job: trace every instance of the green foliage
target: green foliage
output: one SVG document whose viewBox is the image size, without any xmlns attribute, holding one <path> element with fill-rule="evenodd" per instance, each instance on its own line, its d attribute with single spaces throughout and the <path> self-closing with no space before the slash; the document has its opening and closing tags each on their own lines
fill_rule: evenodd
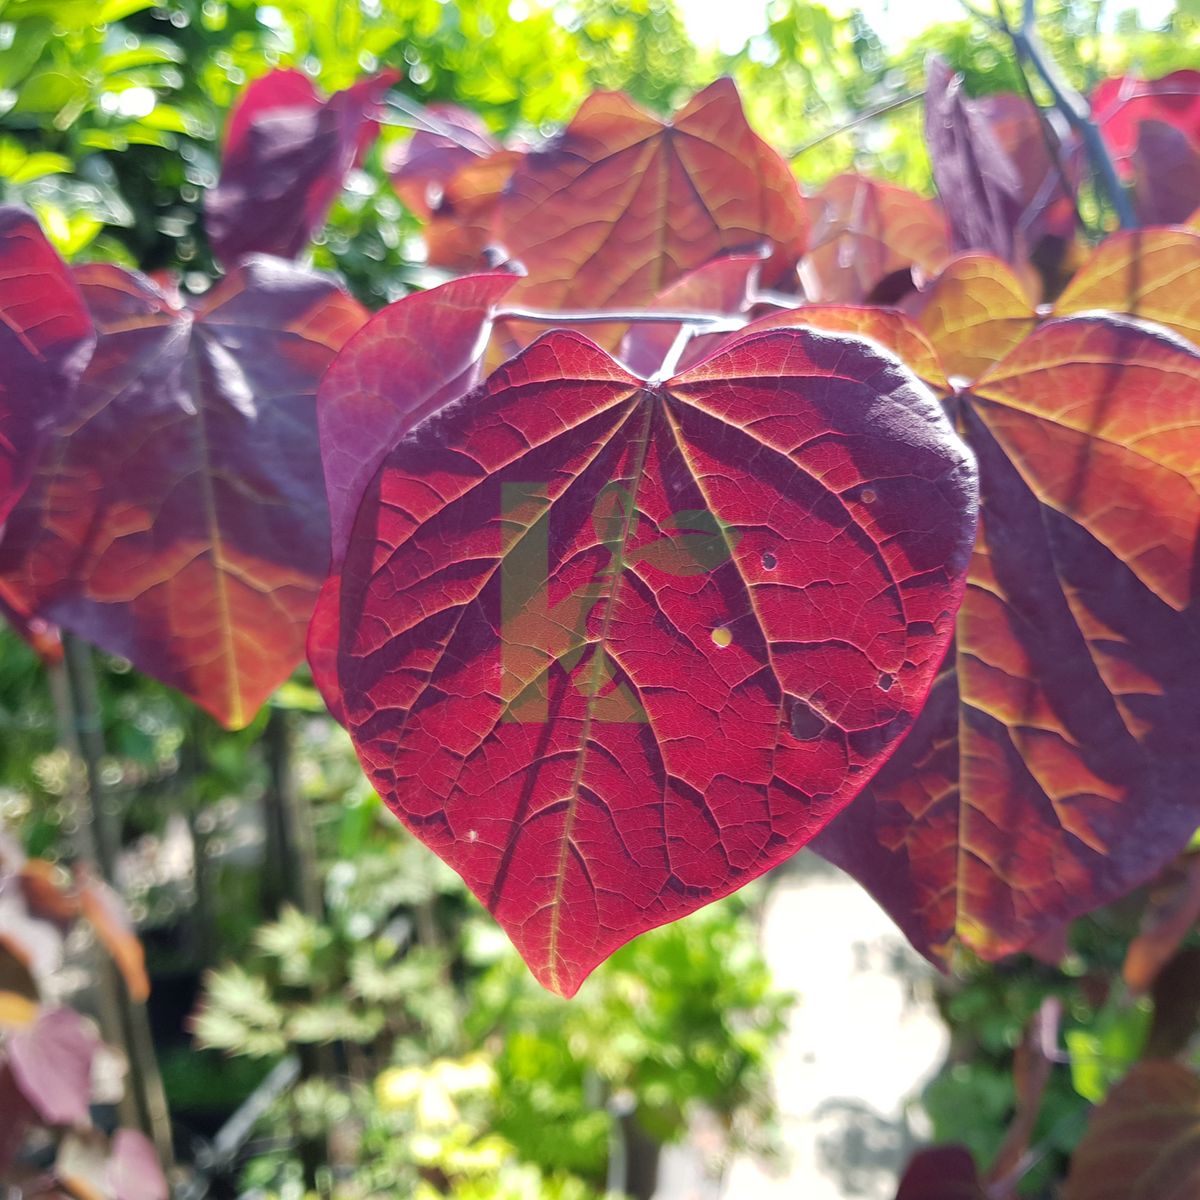
<svg viewBox="0 0 1200 1200">
<path fill-rule="evenodd" d="M 659 1142 L 682 1136 L 690 1108 L 699 1102 L 717 1114 L 737 1138 L 763 1125 L 770 1113 L 766 1075 L 770 1046 L 781 1033 L 790 999 L 772 988 L 768 971 L 751 933 L 744 897 L 715 904 L 628 943 L 599 968 L 573 1001 L 564 1001 L 540 989 L 505 944 L 476 933 L 476 959 L 496 958 L 477 985 L 466 1025 L 474 1040 L 502 1039 L 497 1069 L 502 1085 L 498 1128 L 530 1157 L 577 1171 L 597 1172 L 607 1153 L 608 1123 L 585 1102 L 590 1092 L 628 1097 L 643 1128 Z"/>
</svg>

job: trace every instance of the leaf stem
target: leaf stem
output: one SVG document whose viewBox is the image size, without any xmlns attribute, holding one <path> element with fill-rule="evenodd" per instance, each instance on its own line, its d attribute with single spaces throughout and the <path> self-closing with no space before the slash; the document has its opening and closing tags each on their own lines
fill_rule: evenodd
<svg viewBox="0 0 1200 1200">
<path fill-rule="evenodd" d="M 492 148 L 476 135 L 440 118 L 421 105 L 393 90 L 388 93 L 386 98 L 373 115 L 373 119 L 381 124 L 410 129 L 445 138 L 478 157 L 486 159 L 492 152 Z"/>
<path fill-rule="evenodd" d="M 852 119 L 817 136 L 784 155 L 789 161 L 798 158 L 814 148 L 839 135 L 892 111 L 908 105 L 924 97 L 925 91 L 921 90 L 906 94 L 880 104 L 857 115 Z"/>
<path fill-rule="evenodd" d="M 556 325 L 619 323 L 658 323 L 696 325 L 703 326 L 703 332 L 733 331 L 742 328 L 750 319 L 744 314 L 728 314 L 649 310 L 606 310 L 552 311 L 515 308 L 500 308 L 495 311 L 492 319 Z"/>
<path fill-rule="evenodd" d="M 120 841 L 107 808 L 110 800 L 101 767 L 106 753 L 93 649 L 74 635 L 63 631 L 64 661 L 51 678 L 64 746 L 77 760 L 80 781 L 75 813 L 80 832 L 80 856 L 87 864 L 96 863 L 102 878 L 113 886 Z M 135 1115 L 137 1125 L 153 1142 L 163 1169 L 170 1173 L 174 1164 L 170 1118 L 145 1005 L 134 1001 L 113 962 L 105 956 L 99 971 L 106 1035 L 120 1042 L 128 1065 L 128 1086 L 123 1106 Z"/>
</svg>

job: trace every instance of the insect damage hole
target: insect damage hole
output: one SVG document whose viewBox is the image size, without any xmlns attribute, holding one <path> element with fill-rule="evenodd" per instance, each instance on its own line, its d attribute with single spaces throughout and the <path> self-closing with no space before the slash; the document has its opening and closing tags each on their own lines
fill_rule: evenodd
<svg viewBox="0 0 1200 1200">
<path fill-rule="evenodd" d="M 884 672 L 879 675 L 878 681 L 878 687 L 883 691 L 889 691 L 895 682 L 895 677 L 890 673 Z"/>
<path fill-rule="evenodd" d="M 733 636 L 730 630 L 726 627 L 721 626 L 713 629 L 710 636 L 713 643 L 717 648 L 724 649 L 731 645 L 733 640 Z"/>
<path fill-rule="evenodd" d="M 778 564 L 778 557 L 773 553 L 768 551 L 764 551 L 761 556 L 761 562 L 764 569 L 769 571 L 775 569 Z"/>
</svg>

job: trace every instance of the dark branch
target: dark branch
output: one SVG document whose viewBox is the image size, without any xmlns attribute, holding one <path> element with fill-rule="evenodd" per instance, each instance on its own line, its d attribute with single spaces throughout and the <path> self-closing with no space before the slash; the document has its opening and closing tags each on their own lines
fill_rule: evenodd
<svg viewBox="0 0 1200 1200">
<path fill-rule="evenodd" d="M 1091 117 L 1090 109 L 1085 99 L 1070 86 L 1046 51 L 1036 31 L 1036 0 L 1023 0 L 1021 27 L 1008 31 L 1019 60 L 1032 66 L 1048 89 L 1055 106 L 1082 141 L 1098 187 L 1108 196 L 1122 228 L 1132 228 L 1137 224 L 1129 198 L 1118 177 L 1113 162 Z"/>
</svg>

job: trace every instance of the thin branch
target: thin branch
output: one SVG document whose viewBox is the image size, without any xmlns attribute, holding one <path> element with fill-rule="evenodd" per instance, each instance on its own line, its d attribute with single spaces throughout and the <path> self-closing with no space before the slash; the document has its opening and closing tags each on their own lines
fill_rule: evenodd
<svg viewBox="0 0 1200 1200">
<path fill-rule="evenodd" d="M 480 158 L 487 158 L 492 152 L 492 148 L 476 135 L 440 118 L 421 105 L 414 103 L 393 89 L 372 116 L 378 123 L 418 131 L 445 138 Z"/>
<path fill-rule="evenodd" d="M 1061 144 L 1051 127 L 1045 112 L 1038 103 L 1026 71 L 1026 65 L 1019 54 L 1017 60 L 1017 71 L 1025 96 L 1034 109 L 1043 142 L 1058 177 L 1058 181 L 1063 193 L 1070 201 L 1076 226 L 1087 236 L 1091 235 L 1080 211 L 1074 189 L 1068 177 L 1061 156 Z M 996 0 L 996 9 L 1000 28 L 1009 39 L 1013 41 L 1013 31 L 1007 17 L 1002 0 Z M 1035 202 L 1042 195 L 1040 190 Z"/>
<path fill-rule="evenodd" d="M 685 350 L 692 340 L 700 333 L 711 332 L 711 328 L 692 324 L 682 324 L 659 368 L 650 379 L 650 383 L 661 383 L 674 375 Z"/>
<path fill-rule="evenodd" d="M 1092 119 L 1089 104 L 1062 76 L 1058 68 L 1046 51 L 1036 31 L 1036 0 L 1023 0 L 1021 27 L 1010 30 L 1010 36 L 1019 60 L 1029 63 L 1036 71 L 1049 91 L 1055 105 L 1070 126 L 1081 138 L 1098 186 L 1108 196 L 1122 228 L 1136 227 L 1136 219 L 1129 199 L 1117 175 L 1114 164 Z"/>
<path fill-rule="evenodd" d="M 751 306 L 762 304 L 785 310 L 792 310 L 802 307 L 806 302 L 804 297 L 790 293 L 786 293 L 768 289 L 762 289 L 754 292 L 751 296 Z"/>
<path fill-rule="evenodd" d="M 826 131 L 785 155 L 786 159 L 793 160 L 831 139 L 887 113 L 908 105 L 924 97 L 925 91 L 921 90 L 904 95 L 876 106 L 859 114 L 851 120 L 837 127 Z"/>
<path fill-rule="evenodd" d="M 743 314 L 723 314 L 671 311 L 615 310 L 549 311 L 517 308 L 500 308 L 494 314 L 494 321 L 522 321 L 532 323 L 555 325 L 639 323 L 660 323 L 694 325 L 702 327 L 700 331 L 706 333 L 732 331 L 742 328 L 750 319 Z"/>
</svg>

